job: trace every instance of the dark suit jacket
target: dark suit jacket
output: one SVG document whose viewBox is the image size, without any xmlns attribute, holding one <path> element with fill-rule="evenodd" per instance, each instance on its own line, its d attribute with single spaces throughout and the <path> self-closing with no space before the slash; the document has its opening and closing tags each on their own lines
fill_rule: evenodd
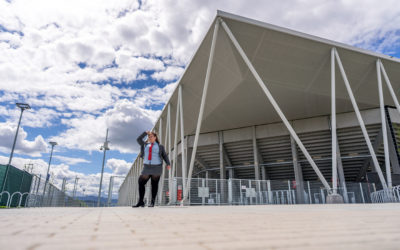
<svg viewBox="0 0 400 250">
<path fill-rule="evenodd" d="M 144 150 L 147 143 L 144 142 L 143 139 L 147 134 L 148 133 L 144 132 L 137 138 L 137 141 L 141 148 L 140 151 L 140 155 L 138 155 L 142 158 L 144 158 Z M 170 162 L 168 156 L 165 151 L 165 149 L 163 145 L 159 144 L 159 153 L 160 159 L 163 159 L 167 165 L 170 165 Z"/>
</svg>

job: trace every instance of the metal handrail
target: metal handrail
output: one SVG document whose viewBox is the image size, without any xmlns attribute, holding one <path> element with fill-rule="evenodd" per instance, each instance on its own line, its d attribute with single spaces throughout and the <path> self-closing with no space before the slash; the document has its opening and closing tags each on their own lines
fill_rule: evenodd
<svg viewBox="0 0 400 250">
<path fill-rule="evenodd" d="M 393 187 L 387 191 L 385 190 L 381 190 L 374 192 L 371 193 L 371 198 L 373 203 L 377 203 L 396 202 L 400 202 L 400 185 Z"/>
<path fill-rule="evenodd" d="M 18 206 L 19 208 L 21 205 L 21 203 L 24 195 L 27 194 L 27 197 L 26 198 L 27 200 L 30 194 L 29 192 L 24 192 L 26 193 L 22 193 L 20 199 Z M 25 206 L 26 204 L 26 199 L 25 201 Z"/>
<path fill-rule="evenodd" d="M 7 191 L 2 191 L 0 194 L 0 201 L 4 192 L 5 193 L 8 195 L 7 201 L 6 204 L 6 208 L 7 206 L 8 208 L 7 204 L 8 205 L 10 198 L 10 193 Z"/>
<path fill-rule="evenodd" d="M 20 199 L 19 204 L 20 202 L 22 197 L 22 193 L 18 191 L 16 192 L 15 192 L 12 194 L 10 199 L 7 205 L 7 207 L 11 207 L 10 206 L 12 202 L 13 196 L 17 194 L 21 195 L 20 196 Z"/>
</svg>

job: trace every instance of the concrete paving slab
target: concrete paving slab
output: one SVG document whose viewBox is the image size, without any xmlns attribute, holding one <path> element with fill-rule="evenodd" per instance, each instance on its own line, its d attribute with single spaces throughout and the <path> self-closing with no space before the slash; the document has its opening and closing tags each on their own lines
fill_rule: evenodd
<svg viewBox="0 0 400 250">
<path fill-rule="evenodd" d="M 127 207 L 99 208 L 38 208 L 0 209 L 1 228 L 0 233 L 0 249 L 178 249 L 354 249 L 400 249 L 400 204 L 332 204 L 326 205 L 247 206 L 211 206 L 135 208 Z"/>
</svg>

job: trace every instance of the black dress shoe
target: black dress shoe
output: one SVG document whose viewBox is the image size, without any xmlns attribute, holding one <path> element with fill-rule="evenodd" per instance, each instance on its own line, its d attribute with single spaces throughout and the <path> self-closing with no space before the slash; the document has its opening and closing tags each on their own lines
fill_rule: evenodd
<svg viewBox="0 0 400 250">
<path fill-rule="evenodd" d="M 132 206 L 132 208 L 143 207 L 145 206 L 143 205 L 145 205 L 143 201 L 139 201 L 136 205 Z"/>
<path fill-rule="evenodd" d="M 154 207 L 155 202 L 153 201 L 152 200 L 148 207 Z"/>
</svg>

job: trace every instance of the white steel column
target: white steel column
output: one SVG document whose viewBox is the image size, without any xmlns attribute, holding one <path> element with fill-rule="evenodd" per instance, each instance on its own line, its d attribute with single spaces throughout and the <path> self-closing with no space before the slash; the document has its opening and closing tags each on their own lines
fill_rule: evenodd
<svg viewBox="0 0 400 250">
<path fill-rule="evenodd" d="M 175 173 L 177 162 L 177 147 L 178 129 L 178 125 L 179 119 L 178 121 L 179 113 L 179 97 L 177 101 L 176 112 L 175 126 L 174 135 L 174 144 L 173 159 L 170 156 L 170 160 L 173 160 L 172 164 L 170 172 L 170 176 L 169 180 L 175 180 Z M 172 193 L 175 193 L 176 192 L 174 183 L 171 181 L 169 181 L 169 189 L 170 197 L 172 197 Z M 168 204 L 171 204 L 172 199 L 170 199 Z M 174 201 L 176 199 L 175 195 L 174 197 Z"/>
<path fill-rule="evenodd" d="M 379 58 L 376 62 L 377 77 L 378 83 L 379 98 L 380 110 L 381 120 L 382 132 L 384 148 L 385 163 L 386 171 L 387 183 L 389 190 L 392 186 L 392 182 L 391 173 L 390 163 L 389 150 L 387 134 L 386 118 L 385 114 L 384 101 L 382 84 L 381 75 L 380 60 Z"/>
<path fill-rule="evenodd" d="M 159 186 L 158 195 L 159 205 L 161 205 L 162 201 L 163 186 L 164 182 L 165 169 L 164 166 L 165 165 L 163 159 L 161 159 L 162 165 L 161 186 L 160 184 Z M 162 118 L 160 115 L 159 126 L 159 139 L 161 145 L 162 143 L 163 145 L 164 141 L 162 141 Z"/>
<path fill-rule="evenodd" d="M 367 131 L 360 112 L 355 99 L 348 80 L 341 61 L 337 51 L 334 47 L 335 56 L 343 79 L 348 93 L 353 107 L 355 111 L 356 115 L 362 131 L 369 150 L 371 156 L 376 170 L 377 172 L 381 182 L 384 189 L 385 190 L 387 190 L 387 186 L 378 162 L 375 152 L 373 148 Z"/>
<path fill-rule="evenodd" d="M 132 177 L 131 179 L 134 186 L 135 193 L 134 202 L 137 202 L 138 200 L 139 195 L 138 188 L 138 177 L 139 177 L 141 172 L 140 165 L 140 158 L 139 156 L 136 160 L 135 166 L 135 170 L 136 176 Z"/>
<path fill-rule="evenodd" d="M 400 115 L 400 105 L 398 100 L 393 89 L 390 81 L 383 65 L 380 59 L 379 61 L 380 67 L 382 71 L 384 78 L 390 93 L 397 109 Z"/>
<path fill-rule="evenodd" d="M 130 179 L 130 185 L 131 187 L 134 191 L 134 195 L 131 196 L 131 205 L 133 205 L 137 202 L 138 194 L 138 179 L 133 175 L 133 171 L 130 173 L 132 173 L 129 179 Z"/>
<path fill-rule="evenodd" d="M 223 143 L 223 133 L 222 131 L 218 131 L 219 143 L 219 160 L 220 178 L 220 192 L 221 196 L 220 198 L 223 203 L 225 202 L 225 197 L 226 197 L 225 193 L 226 191 L 225 187 L 226 177 L 226 168 L 224 164 L 224 160 Z"/>
<path fill-rule="evenodd" d="M 187 187 L 184 193 L 185 194 L 183 199 L 182 200 L 181 204 L 182 204 L 187 200 L 191 182 L 192 175 L 195 159 L 197 148 L 198 141 L 204 109 L 205 101 L 207 93 L 208 86 L 210 78 L 214 54 L 217 36 L 218 34 L 219 22 L 217 18 L 215 25 L 212 40 L 207 68 L 205 80 L 200 107 L 200 109 L 197 123 L 195 137 L 192 154 L 190 162 L 189 169 L 187 184 Z"/>
<path fill-rule="evenodd" d="M 171 147 L 172 149 L 171 140 L 171 106 L 169 102 L 167 111 L 168 113 L 167 117 L 168 127 L 167 135 L 168 141 L 168 158 L 170 159 L 170 163 L 173 160 L 171 156 Z M 172 195 L 171 193 L 172 189 L 172 171 L 171 167 L 168 171 L 168 190 L 170 199 L 169 200 L 170 202 Z"/>
<path fill-rule="evenodd" d="M 224 163 L 223 140 L 223 136 L 222 131 L 218 131 L 219 143 L 219 164 L 220 176 L 220 180 L 222 180 L 226 179 L 226 169 Z"/>
<path fill-rule="evenodd" d="M 158 138 L 161 145 L 162 143 L 163 145 L 164 141 L 162 141 L 162 117 L 160 117 L 159 122 L 159 128 L 157 132 L 158 132 Z"/>
<path fill-rule="evenodd" d="M 167 135 L 168 139 L 168 154 L 172 153 L 171 152 L 171 147 L 172 149 L 171 144 L 171 115 L 170 108 L 171 110 L 170 106 L 172 105 L 168 104 L 168 117 L 167 115 L 168 123 L 168 132 L 167 130 L 168 136 Z M 168 155 L 169 157 L 171 156 L 169 155 Z"/>
<path fill-rule="evenodd" d="M 260 171 L 259 166 L 258 151 L 256 137 L 256 127 L 254 126 L 252 126 L 252 133 L 253 149 L 254 167 L 255 176 L 255 180 L 260 180 Z"/>
<path fill-rule="evenodd" d="M 270 92 L 259 75 L 236 39 L 225 22 L 221 19 L 219 19 L 222 26 L 231 40 L 233 44 L 254 76 L 260 86 L 266 95 L 275 110 L 278 114 L 290 133 L 305 156 L 313 169 L 316 173 L 319 178 L 326 189 L 331 190 L 331 188 L 326 180 L 320 171 L 310 155 L 299 138 L 294 130 L 281 110 Z"/>
<path fill-rule="evenodd" d="M 343 198 L 345 203 L 349 203 L 347 189 L 344 172 L 343 165 L 342 163 L 340 150 L 338 140 L 337 143 L 337 151 L 336 149 L 337 155 L 337 162 L 338 176 L 340 185 L 343 190 Z"/>
<path fill-rule="evenodd" d="M 187 176 L 186 169 L 187 171 L 186 164 L 185 144 L 184 133 L 184 123 L 183 110 L 182 91 L 182 87 L 183 86 L 179 85 L 178 93 L 180 113 L 180 120 L 181 140 L 181 151 L 182 165 L 181 163 L 182 171 L 182 178 L 183 190 L 187 189 L 186 188 L 186 174 Z"/>
<path fill-rule="evenodd" d="M 177 148 L 178 132 L 178 127 L 179 121 L 178 119 L 180 114 L 179 113 L 180 100 L 178 96 L 177 100 L 176 115 L 175 124 L 174 141 L 174 154 L 173 159 L 174 161 L 172 167 L 172 178 L 176 177 L 175 176 L 175 171 L 177 164 L 177 156 L 178 156 L 177 152 Z"/>
<path fill-rule="evenodd" d="M 333 194 L 337 194 L 337 155 L 336 151 L 337 149 L 336 120 L 336 103 L 335 76 L 335 50 L 333 47 L 331 50 L 331 125 L 332 157 L 332 180 Z"/>
<path fill-rule="evenodd" d="M 163 163 L 163 172 L 162 172 L 160 189 L 159 198 L 159 204 L 163 203 L 162 202 L 163 188 L 164 188 L 165 176 L 166 175 L 165 172 L 164 161 Z M 167 151 L 167 150 L 168 144 L 167 146 L 168 130 L 169 125 L 168 121 L 169 121 L 168 117 L 169 113 L 167 113 L 167 119 L 166 124 L 164 142 L 163 140 L 165 151 Z M 161 129 L 159 130 L 162 131 L 162 126 L 160 124 Z M 160 121 L 161 123 L 161 119 L 160 117 Z"/>
<path fill-rule="evenodd" d="M 136 161 L 137 157 L 134 162 L 132 168 L 130 170 L 128 175 L 127 176 L 128 178 L 132 178 L 135 179 L 136 175 Z M 132 189 L 128 191 L 128 193 L 132 193 L 133 199 L 133 200 L 137 200 L 135 199 L 136 197 L 136 187 L 133 187 Z"/>
<path fill-rule="evenodd" d="M 293 164 L 295 177 L 296 187 L 297 203 L 301 204 L 305 203 L 304 200 L 304 182 L 301 164 L 298 161 L 298 155 L 296 145 L 294 140 L 293 137 L 290 137 L 291 148 L 292 154 Z"/>
</svg>

